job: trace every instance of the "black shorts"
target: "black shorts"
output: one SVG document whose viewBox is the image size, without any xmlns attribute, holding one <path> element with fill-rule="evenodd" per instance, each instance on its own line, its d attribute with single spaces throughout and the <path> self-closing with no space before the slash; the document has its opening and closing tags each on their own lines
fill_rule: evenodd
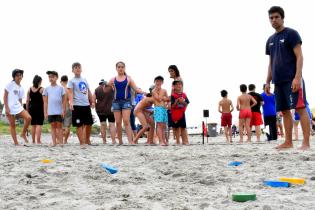
<svg viewBox="0 0 315 210">
<path fill-rule="evenodd" d="M 183 116 L 179 121 L 175 122 L 173 120 L 172 124 L 172 127 L 175 128 L 186 128 L 186 122 L 185 115 L 183 115 Z"/>
<path fill-rule="evenodd" d="M 48 121 L 49 123 L 58 122 L 62 123 L 63 121 L 62 116 L 60 115 L 48 115 Z"/>
<path fill-rule="evenodd" d="M 112 114 L 106 115 L 102 115 L 98 114 L 99 119 L 101 123 L 104 122 L 106 122 L 108 118 L 108 122 L 113 123 L 115 123 L 115 120 L 113 112 Z"/>
<path fill-rule="evenodd" d="M 93 119 L 92 117 L 91 110 L 90 106 L 73 106 L 72 115 L 72 125 L 75 127 L 80 127 L 84 125 L 92 125 L 93 123 Z"/>
</svg>

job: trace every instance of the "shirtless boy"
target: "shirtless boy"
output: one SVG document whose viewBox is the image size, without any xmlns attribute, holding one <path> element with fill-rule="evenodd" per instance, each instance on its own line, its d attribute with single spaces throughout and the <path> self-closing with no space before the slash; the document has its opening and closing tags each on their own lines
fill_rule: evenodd
<svg viewBox="0 0 315 210">
<path fill-rule="evenodd" d="M 152 93 L 154 100 L 155 100 L 154 115 L 155 122 L 157 123 L 157 133 L 159 140 L 160 145 L 163 146 L 167 146 L 166 137 L 164 133 L 164 131 L 168 122 L 167 107 L 169 100 L 169 98 L 167 94 L 167 91 L 161 87 L 164 81 L 164 79 L 162 76 L 158 76 L 154 79 L 155 87 Z"/>
<path fill-rule="evenodd" d="M 142 129 L 138 132 L 134 140 L 135 143 L 138 143 L 138 139 L 142 136 L 143 133 L 149 129 L 149 132 L 147 140 L 147 144 L 155 144 L 153 143 L 154 131 L 154 120 L 149 116 L 153 114 L 152 111 L 148 110 L 147 108 L 152 106 L 154 104 L 154 100 L 151 93 L 148 93 L 136 106 L 134 110 L 134 115 L 137 117 L 141 124 L 142 125 Z"/>
<path fill-rule="evenodd" d="M 240 143 L 243 143 L 243 135 L 244 127 L 245 125 L 246 132 L 248 137 L 247 142 L 251 142 L 251 131 L 250 124 L 252 115 L 251 108 L 257 104 L 257 102 L 251 95 L 247 94 L 247 87 L 245 84 L 241 84 L 243 85 L 240 85 L 240 90 L 242 93 L 243 94 L 239 96 L 237 100 L 237 109 L 240 113 L 239 114 L 239 125 L 240 139 Z"/>
<path fill-rule="evenodd" d="M 226 141 L 232 143 L 232 131 L 231 127 L 232 123 L 232 114 L 231 114 L 234 109 L 232 102 L 229 98 L 228 100 L 228 93 L 226 90 L 222 90 L 221 93 L 221 95 L 223 99 L 219 102 L 218 111 L 222 114 L 221 117 L 221 126 L 224 127 L 225 137 L 226 135 Z"/>
</svg>

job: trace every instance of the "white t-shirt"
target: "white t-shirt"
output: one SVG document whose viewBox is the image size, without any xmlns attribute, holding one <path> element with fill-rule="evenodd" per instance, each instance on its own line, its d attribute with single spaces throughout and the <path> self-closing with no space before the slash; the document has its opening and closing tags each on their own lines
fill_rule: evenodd
<svg viewBox="0 0 315 210">
<path fill-rule="evenodd" d="M 6 87 L 5 89 L 8 93 L 8 104 L 10 112 L 11 115 L 15 115 L 21 113 L 24 109 L 22 105 L 19 100 L 23 98 L 24 96 L 24 90 L 22 86 L 18 85 L 17 85 L 15 81 L 11 81 Z"/>
</svg>

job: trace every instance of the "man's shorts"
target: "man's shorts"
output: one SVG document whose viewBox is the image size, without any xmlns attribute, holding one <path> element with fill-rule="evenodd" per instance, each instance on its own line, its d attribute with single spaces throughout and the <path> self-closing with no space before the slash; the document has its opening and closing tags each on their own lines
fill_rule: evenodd
<svg viewBox="0 0 315 210">
<path fill-rule="evenodd" d="M 250 118 L 252 117 L 252 113 L 250 109 L 243 109 L 239 111 L 239 119 L 243 119 Z"/>
<path fill-rule="evenodd" d="M 168 116 L 166 108 L 162 106 L 155 106 L 154 109 L 154 118 L 155 122 L 160 123 L 168 123 Z"/>
<path fill-rule="evenodd" d="M 225 126 L 231 127 L 232 123 L 232 114 L 230 113 L 222 113 L 221 118 L 221 126 L 223 127 L 227 127 Z"/>
<path fill-rule="evenodd" d="M 63 123 L 63 127 L 65 128 L 69 128 L 71 126 L 72 120 L 72 111 L 70 109 L 66 109 L 65 118 L 64 116 Z"/>
<path fill-rule="evenodd" d="M 48 115 L 48 122 L 51 123 L 57 122 L 62 123 L 62 119 L 63 120 L 61 115 Z"/>
<path fill-rule="evenodd" d="M 287 82 L 275 85 L 275 89 L 274 91 L 276 103 L 276 108 L 277 112 L 281 111 L 285 111 L 287 110 L 305 108 L 306 106 L 306 97 L 305 84 L 303 78 L 301 82 L 301 87 L 297 92 L 293 93 L 292 90 L 292 82 Z"/>
<path fill-rule="evenodd" d="M 263 124 L 262 118 L 262 114 L 259 112 L 252 112 L 251 122 L 250 125 L 253 126 L 259 126 Z"/>
<path fill-rule="evenodd" d="M 172 128 L 186 128 L 186 124 L 185 113 L 182 118 L 178 121 L 176 122 L 172 122 Z"/>
<path fill-rule="evenodd" d="M 127 109 L 131 110 L 132 108 L 131 102 L 130 99 L 125 99 L 121 100 L 114 100 L 112 103 L 112 112 L 115 112 L 125 110 L 129 110 Z"/>
<path fill-rule="evenodd" d="M 111 114 L 104 115 L 98 114 L 98 115 L 100 122 L 100 123 L 105 122 L 108 120 L 109 123 L 114 123 L 115 121 L 114 114 L 113 113 Z"/>
<path fill-rule="evenodd" d="M 80 127 L 84 125 L 92 125 L 93 123 L 93 119 L 92 117 L 91 110 L 90 106 L 73 106 L 72 115 L 72 125 L 75 127 Z"/>
</svg>

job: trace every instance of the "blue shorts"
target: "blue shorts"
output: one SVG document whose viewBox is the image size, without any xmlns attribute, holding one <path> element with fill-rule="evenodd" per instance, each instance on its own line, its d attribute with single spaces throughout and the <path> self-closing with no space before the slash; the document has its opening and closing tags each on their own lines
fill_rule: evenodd
<svg viewBox="0 0 315 210">
<path fill-rule="evenodd" d="M 125 110 L 129 110 L 127 109 L 131 110 L 132 108 L 131 102 L 130 99 L 125 99 L 121 100 L 114 100 L 112 103 L 112 112 L 115 112 Z"/>
<path fill-rule="evenodd" d="M 155 106 L 154 109 L 154 118 L 155 122 L 160 123 L 168 123 L 168 118 L 167 109 L 165 107 L 161 106 Z"/>
<path fill-rule="evenodd" d="M 301 87 L 297 92 L 293 93 L 292 90 L 292 82 L 287 82 L 279 84 L 275 84 L 275 89 L 274 91 L 276 104 L 276 108 L 277 112 L 281 111 L 285 111 L 287 110 L 305 108 L 306 106 L 306 96 L 305 85 L 304 80 L 302 80 L 301 85 Z"/>
</svg>

